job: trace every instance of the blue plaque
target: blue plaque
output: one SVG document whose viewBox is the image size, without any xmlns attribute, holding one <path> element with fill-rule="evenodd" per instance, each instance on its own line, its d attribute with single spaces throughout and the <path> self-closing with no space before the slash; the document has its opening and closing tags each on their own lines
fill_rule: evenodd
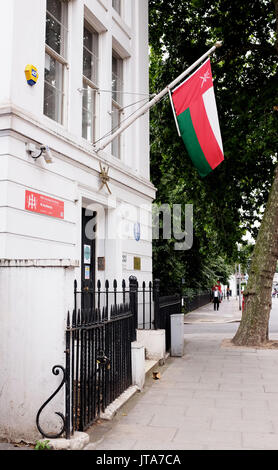
<svg viewBox="0 0 278 470">
<path fill-rule="evenodd" d="M 139 224 L 138 222 L 134 224 L 134 237 L 136 241 L 139 241 L 140 239 L 140 222 Z"/>
</svg>

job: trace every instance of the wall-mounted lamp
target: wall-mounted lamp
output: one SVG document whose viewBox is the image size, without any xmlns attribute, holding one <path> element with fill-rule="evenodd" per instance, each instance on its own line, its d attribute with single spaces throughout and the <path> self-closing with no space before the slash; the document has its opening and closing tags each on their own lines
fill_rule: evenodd
<svg viewBox="0 0 278 470">
<path fill-rule="evenodd" d="M 45 162 L 49 164 L 54 162 L 49 146 L 45 145 L 41 145 L 39 149 L 40 150 L 37 154 L 38 150 L 35 145 L 31 143 L 27 143 L 26 146 L 26 150 L 34 160 L 36 160 L 43 155 Z"/>
</svg>

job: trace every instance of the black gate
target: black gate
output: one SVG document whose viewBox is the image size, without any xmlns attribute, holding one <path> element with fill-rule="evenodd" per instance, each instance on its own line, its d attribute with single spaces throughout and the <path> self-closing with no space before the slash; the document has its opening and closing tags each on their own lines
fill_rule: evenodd
<svg viewBox="0 0 278 470">
<path fill-rule="evenodd" d="M 41 434 L 46 437 L 60 437 L 64 432 L 67 438 L 75 431 L 84 431 L 99 417 L 101 412 L 127 389 L 132 383 L 131 350 L 131 343 L 136 340 L 136 329 L 165 329 L 166 339 L 166 350 L 170 349 L 170 314 L 181 312 L 180 301 L 180 296 L 161 297 L 159 291 L 159 280 L 139 286 L 136 277 L 130 276 L 128 287 L 123 280 L 120 291 L 114 279 L 112 290 L 107 280 L 103 289 L 101 283 L 97 282 L 96 288 L 90 284 L 78 290 L 76 280 L 74 284 L 74 309 L 72 314 L 68 313 L 66 333 L 66 366 L 57 365 L 52 368 L 52 372 L 55 376 L 62 372 L 62 381 L 57 389 L 41 407 L 37 414 L 36 423 Z M 62 430 L 55 434 L 50 434 L 44 431 L 40 424 L 40 414 L 46 406 L 61 389 L 65 384 L 65 415 L 60 412 L 55 413 L 63 420 Z"/>
<path fill-rule="evenodd" d="M 99 309 L 85 311 L 80 309 L 77 316 L 74 310 L 71 323 L 69 319 L 66 334 L 70 336 L 70 347 L 71 403 L 71 418 L 73 430 L 84 431 L 99 417 L 101 412 L 132 384 L 131 360 L 131 348 L 133 320 L 129 304 L 117 306 L 112 306 L 110 312 L 103 308 L 102 313 Z"/>
<path fill-rule="evenodd" d="M 44 437 L 51 438 L 60 437 L 64 432 L 67 440 L 74 431 L 84 431 L 99 417 L 101 412 L 132 384 L 131 345 L 134 335 L 134 319 L 129 304 L 112 305 L 110 309 L 84 309 L 74 310 L 71 316 L 68 312 L 66 335 L 66 366 L 57 365 L 52 368 L 52 374 L 57 375 L 62 371 L 62 381 L 57 389 L 39 409 L 36 419 L 37 428 Z M 40 415 L 46 406 L 61 389 L 65 384 L 65 415 L 60 412 L 55 412 L 62 420 L 62 429 L 57 433 L 50 433 L 41 428 Z"/>
</svg>

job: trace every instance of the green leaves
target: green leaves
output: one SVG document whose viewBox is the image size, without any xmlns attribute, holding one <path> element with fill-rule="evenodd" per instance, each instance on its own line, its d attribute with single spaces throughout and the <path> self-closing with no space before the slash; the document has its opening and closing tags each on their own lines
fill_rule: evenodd
<svg viewBox="0 0 278 470">
<path fill-rule="evenodd" d="M 215 40 L 223 40 L 223 45 L 211 58 L 215 91 L 225 159 L 207 178 L 200 179 L 188 156 L 185 148 L 177 133 L 168 97 L 151 109 L 151 174 L 154 185 L 158 188 L 157 199 L 163 203 L 180 204 L 192 203 L 194 207 L 194 245 L 190 252 L 180 253 L 174 252 L 172 241 L 154 243 L 154 273 L 165 275 L 165 285 L 178 286 L 181 278 L 186 277 L 187 288 L 207 281 L 207 268 L 214 270 L 211 260 L 218 260 L 219 267 L 233 263 L 238 255 L 235 242 L 240 242 L 247 229 L 255 237 L 258 229 L 254 224 L 260 219 L 259 210 L 266 203 L 277 159 L 278 139 L 278 113 L 273 107 L 278 104 L 278 87 L 277 50 L 274 46 L 276 23 L 274 4 L 271 0 L 260 1 L 222 0 L 209 1 L 197 0 L 150 0 L 150 43 L 151 47 L 150 84 L 151 92 L 157 92 L 162 89 L 206 51 Z"/>
</svg>

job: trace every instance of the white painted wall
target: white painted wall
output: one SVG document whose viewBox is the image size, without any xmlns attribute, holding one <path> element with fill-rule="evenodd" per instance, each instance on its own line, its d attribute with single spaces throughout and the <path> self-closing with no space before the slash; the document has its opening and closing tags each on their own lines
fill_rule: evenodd
<svg viewBox="0 0 278 470">
<path fill-rule="evenodd" d="M 232 297 L 236 297 L 237 295 L 237 282 L 238 282 L 235 275 L 232 275 L 230 279 L 229 280 L 229 284 L 230 288 L 232 291 Z"/>
<path fill-rule="evenodd" d="M 125 10 L 121 19 L 112 8 L 112 0 L 73 0 L 69 2 L 69 35 L 68 66 L 66 72 L 66 119 L 62 126 L 43 115 L 45 30 L 45 16 L 46 0 L 11 0 L 0 3 L 0 57 L 5 70 L 0 75 L 0 355 L 1 398 L 0 405 L 0 437 L 31 440 L 39 437 L 34 423 L 38 409 L 61 381 L 50 372 L 53 365 L 64 364 L 64 333 L 67 310 L 73 307 L 73 281 L 80 278 L 81 228 L 81 208 L 91 204 L 98 204 L 104 211 L 99 225 L 105 229 L 96 242 L 97 256 L 106 256 L 106 272 L 96 272 L 96 278 L 122 281 L 135 274 L 140 282 L 152 280 L 151 203 L 155 196 L 155 189 L 149 180 L 149 119 L 147 114 L 132 125 L 124 134 L 121 161 L 112 156 L 109 147 L 99 154 L 95 153 L 91 144 L 82 138 L 82 82 L 83 24 L 84 12 L 87 19 L 100 34 L 100 68 L 99 87 L 104 90 L 111 90 L 111 58 L 112 44 L 124 60 L 125 90 L 139 95 L 124 95 L 124 107 L 143 97 L 141 93 L 148 94 L 148 0 L 125 1 Z M 25 211 L 25 190 L 36 192 L 63 201 L 65 206 L 64 220 Z M 99 138 L 111 129 L 111 94 L 100 91 L 98 97 L 97 133 Z M 42 158 L 35 161 L 26 152 L 27 141 L 36 145 L 49 144 L 55 162 L 49 166 Z M 100 160 L 109 166 L 111 197 L 105 188 L 100 191 L 99 168 Z M 37 67 L 39 75 L 38 83 L 31 88 L 26 82 L 24 71 L 26 65 L 31 63 Z M 141 240 L 134 241 L 133 225 L 140 213 L 140 206 L 146 207 L 141 223 Z M 133 271 L 133 256 L 141 256 L 141 271 Z M 128 224 L 124 239 L 116 235 L 120 224 Z M 127 204 L 133 208 L 119 219 L 118 214 L 122 207 Z M 122 253 L 127 254 L 127 264 L 122 264 Z M 113 236 L 109 239 L 106 234 L 108 225 Z M 54 411 L 60 411 L 60 398 Z M 129 107 L 125 117 L 136 108 Z M 54 415 L 51 425 L 55 426 L 57 421 Z"/>
<path fill-rule="evenodd" d="M 148 93 L 147 4 L 145 0 L 125 2 L 126 8 L 124 17 L 128 18 L 132 26 L 127 25 L 113 10 L 109 2 L 75 0 L 69 3 L 69 36 L 67 108 L 67 119 L 64 127 L 43 115 L 43 95 L 45 12 L 45 0 L 13 0 L 8 5 L 4 1 L 0 6 L 0 18 L 7 18 L 2 31 L 8 51 L 7 72 L 12 79 L 8 82 L 4 73 L 0 78 L 0 156 L 0 185 L 3 189 L 0 208 L 1 222 L 0 236 L 2 240 L 0 254 L 1 258 L 79 258 L 80 249 L 77 245 L 79 226 L 79 203 L 86 189 L 86 198 L 93 202 L 101 200 L 106 206 L 108 193 L 106 189 L 99 191 L 99 156 L 94 153 L 90 144 L 81 137 L 81 115 L 82 95 L 78 90 L 82 85 L 82 46 L 83 12 L 86 5 L 86 18 L 96 22 L 101 35 L 100 88 L 111 89 L 111 53 L 112 43 L 117 45 L 119 52 L 126 55 L 125 90 L 135 93 Z M 121 162 L 108 153 L 109 149 L 101 154 L 109 166 L 110 186 L 117 206 L 127 202 L 140 206 L 150 204 L 154 197 L 154 189 L 149 180 L 149 159 L 148 116 L 143 116 L 123 134 L 123 153 Z M 41 193 L 65 201 L 65 217 L 63 221 L 27 212 L 24 208 L 24 195 L 26 189 Z M 143 241 L 133 243 L 132 233 L 126 247 L 128 252 L 137 255 L 142 244 L 144 255 L 142 271 L 151 273 L 151 242 L 149 221 L 147 225 L 141 224 Z M 111 93 L 99 93 L 99 137 L 110 129 Z M 56 160 L 53 165 L 47 165 L 42 158 L 35 161 L 25 152 L 25 145 L 28 141 L 38 145 L 48 143 Z M 39 82 L 31 88 L 26 82 L 23 69 L 28 62 L 36 65 L 39 71 Z M 137 95 L 125 95 L 124 105 L 137 100 Z M 121 260 L 117 265 L 116 271 L 121 272 Z M 147 240 L 149 248 L 147 255 L 145 244 Z"/>
<path fill-rule="evenodd" d="M 36 414 L 40 407 L 49 397 L 61 382 L 62 374 L 56 376 L 52 374 L 52 367 L 57 364 L 64 366 L 64 334 L 67 310 L 70 306 L 70 301 L 72 293 L 70 287 L 74 281 L 73 269 L 57 267 L 42 268 L 28 267 L 0 267 L 0 292 L 1 304 L 0 327 L 1 334 L 0 349 L 1 364 L 0 383 L 1 396 L 0 407 L 1 412 L 0 427 L 0 436 L 7 439 L 33 441 L 40 436 L 35 425 Z M 53 413 L 57 411 L 64 412 L 63 406 L 64 392 L 63 388 L 53 403 L 49 404 L 46 415 L 41 417 L 46 431 L 59 431 L 60 419 Z"/>
</svg>

